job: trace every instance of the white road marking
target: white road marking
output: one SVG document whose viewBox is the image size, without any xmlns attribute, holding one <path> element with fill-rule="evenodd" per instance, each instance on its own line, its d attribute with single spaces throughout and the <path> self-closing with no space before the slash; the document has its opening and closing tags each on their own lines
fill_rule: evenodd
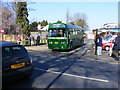
<svg viewBox="0 0 120 90">
<path fill-rule="evenodd" d="M 84 76 L 72 75 L 73 74 L 62 73 L 62 75 L 64 75 L 72 77 L 80 78 L 85 79 L 98 81 L 103 82 L 110 82 L 107 80 L 99 79 L 86 77 Z M 61 74 L 61 72 L 55 72 L 50 70 L 46 70 L 37 68 L 34 69 L 44 71 L 57 74 Z"/>
</svg>

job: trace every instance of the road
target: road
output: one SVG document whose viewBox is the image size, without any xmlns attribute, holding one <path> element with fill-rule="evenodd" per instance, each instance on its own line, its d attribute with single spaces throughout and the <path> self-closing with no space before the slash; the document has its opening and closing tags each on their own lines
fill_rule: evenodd
<svg viewBox="0 0 120 90">
<path fill-rule="evenodd" d="M 89 40 L 87 40 L 85 44 L 83 46 L 70 51 L 52 51 L 47 48 L 47 45 L 34 46 L 30 47 L 26 47 L 33 60 L 34 67 L 34 71 L 30 78 L 25 80 L 18 81 L 5 86 L 5 87 L 10 88 L 47 88 L 45 89 L 52 88 L 118 88 L 118 63 L 115 61 L 110 57 L 106 56 L 106 59 L 104 58 L 105 56 L 104 55 L 100 57 L 101 56 L 96 56 L 93 54 L 93 50 L 91 47 L 91 41 Z"/>
</svg>

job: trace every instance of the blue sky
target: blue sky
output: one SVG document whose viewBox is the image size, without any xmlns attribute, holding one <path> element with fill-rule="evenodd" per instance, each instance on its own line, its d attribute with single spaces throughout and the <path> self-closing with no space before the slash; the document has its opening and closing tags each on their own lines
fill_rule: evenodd
<svg viewBox="0 0 120 90">
<path fill-rule="evenodd" d="M 91 30 L 92 29 L 97 27 L 101 27 L 103 24 L 108 23 L 118 23 L 118 2 L 35 2 L 37 3 L 29 4 L 28 3 L 28 8 L 32 8 L 36 10 L 33 10 L 29 11 L 29 15 L 28 20 L 29 18 L 30 22 L 36 21 L 38 22 L 43 20 L 47 20 L 47 21 L 52 23 L 57 21 L 58 20 L 65 22 L 66 18 L 67 9 L 69 9 L 69 14 L 72 15 L 76 13 L 83 13 L 85 14 L 87 18 L 87 22 Z"/>
</svg>

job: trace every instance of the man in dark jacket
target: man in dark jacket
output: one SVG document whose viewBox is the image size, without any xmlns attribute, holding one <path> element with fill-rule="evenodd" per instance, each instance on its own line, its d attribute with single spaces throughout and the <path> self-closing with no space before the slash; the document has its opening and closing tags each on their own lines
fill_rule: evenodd
<svg viewBox="0 0 120 90">
<path fill-rule="evenodd" d="M 113 46 L 112 53 L 112 57 L 116 60 L 120 60 L 120 33 L 119 31 L 117 38 L 116 36 L 115 42 Z"/>
<path fill-rule="evenodd" d="M 102 38 L 100 34 L 98 35 L 97 35 L 96 39 L 95 43 L 96 41 L 97 51 L 97 55 L 100 55 L 101 57 L 102 53 Z"/>
<path fill-rule="evenodd" d="M 37 35 L 36 44 L 36 46 L 39 45 L 40 41 L 40 37 L 41 36 Z"/>
<path fill-rule="evenodd" d="M 116 39 L 115 37 L 115 42 L 113 48 L 113 49 L 120 50 L 120 31 L 117 35 Z"/>
</svg>

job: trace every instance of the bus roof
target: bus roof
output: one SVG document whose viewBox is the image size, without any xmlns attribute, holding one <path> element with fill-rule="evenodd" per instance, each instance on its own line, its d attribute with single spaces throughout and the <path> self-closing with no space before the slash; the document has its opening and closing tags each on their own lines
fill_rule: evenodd
<svg viewBox="0 0 120 90">
<path fill-rule="evenodd" d="M 67 24 L 66 23 L 66 27 L 69 28 L 75 28 L 84 29 L 82 27 L 73 25 Z"/>
<path fill-rule="evenodd" d="M 76 29 L 78 28 L 83 30 L 83 28 L 79 26 L 72 25 L 63 23 L 53 23 L 51 24 L 50 24 L 48 28 L 50 29 L 55 28 L 75 28 L 73 29 L 77 28 Z"/>
</svg>

